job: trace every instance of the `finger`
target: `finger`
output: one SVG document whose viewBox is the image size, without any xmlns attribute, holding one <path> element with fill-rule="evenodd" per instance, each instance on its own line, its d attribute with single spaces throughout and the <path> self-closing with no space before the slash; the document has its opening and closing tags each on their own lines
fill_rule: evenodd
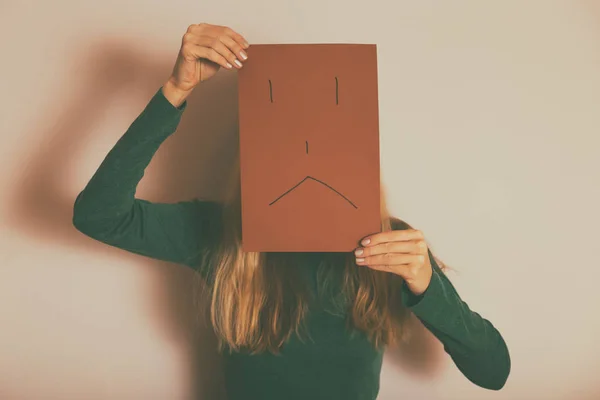
<svg viewBox="0 0 600 400">
<path fill-rule="evenodd" d="M 399 265 L 406 265 L 422 263 L 426 260 L 423 255 L 400 253 L 387 253 L 372 256 L 364 257 L 357 257 L 355 262 L 359 265 L 388 265 L 392 266 Z"/>
<path fill-rule="evenodd" d="M 365 257 L 379 254 L 392 253 L 403 253 L 422 254 L 426 251 L 427 247 L 424 241 L 416 241 L 387 242 L 363 248 L 357 248 L 355 251 L 355 255 Z"/>
<path fill-rule="evenodd" d="M 366 265 L 366 267 L 370 268 L 370 269 L 387 272 L 391 272 L 391 266 L 387 265 Z"/>
<path fill-rule="evenodd" d="M 183 54 L 186 58 L 190 58 L 196 60 L 199 58 L 204 58 L 214 62 L 228 69 L 232 68 L 232 65 L 228 62 L 226 58 L 210 47 L 210 38 L 206 36 L 198 36 L 197 34 L 190 32 L 193 30 L 191 26 L 187 33 L 183 35 L 182 44 L 182 50 Z"/>
<path fill-rule="evenodd" d="M 226 59 L 229 63 L 234 65 L 238 68 L 242 68 L 242 63 L 238 59 L 234 53 L 221 41 L 221 37 L 201 36 L 197 40 L 196 44 L 206 47 L 214 49 L 218 53 Z"/>
<path fill-rule="evenodd" d="M 242 60 L 244 61 L 247 59 L 247 55 L 242 48 L 242 46 L 237 42 L 229 36 L 224 35 L 219 37 L 220 41 L 233 53 Z"/>
<path fill-rule="evenodd" d="M 247 40 L 240 34 L 232 29 L 228 27 L 224 27 L 224 33 L 228 36 L 232 38 L 238 45 L 245 49 L 249 48 L 249 44 Z"/>
<path fill-rule="evenodd" d="M 360 243 L 364 246 L 371 246 L 386 242 L 397 241 L 420 240 L 424 239 L 423 233 L 421 231 L 413 229 L 408 229 L 406 230 L 395 230 L 382 232 L 374 234 L 364 238 Z"/>
<path fill-rule="evenodd" d="M 194 47 L 192 51 L 193 55 L 197 58 L 203 58 L 211 61 L 225 68 L 230 69 L 234 67 L 229 63 L 227 59 L 217 52 L 215 49 L 203 46 L 197 45 L 193 45 Z"/>
<path fill-rule="evenodd" d="M 190 26 L 189 31 L 190 31 L 199 35 L 204 35 L 215 36 L 224 35 L 228 36 L 234 40 L 241 47 L 245 49 L 249 47 L 248 41 L 240 34 L 231 28 L 226 26 L 201 23 L 202 24 L 195 24 Z"/>
<path fill-rule="evenodd" d="M 367 265 L 366 267 L 370 269 L 385 272 L 394 273 L 400 276 L 404 276 L 409 273 L 409 266 L 403 265 L 391 265 L 382 264 L 378 265 Z"/>
</svg>

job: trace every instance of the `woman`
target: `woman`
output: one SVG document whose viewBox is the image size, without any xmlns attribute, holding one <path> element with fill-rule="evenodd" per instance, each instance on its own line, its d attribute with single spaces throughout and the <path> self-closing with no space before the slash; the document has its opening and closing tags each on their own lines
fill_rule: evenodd
<svg viewBox="0 0 600 400">
<path fill-rule="evenodd" d="M 73 224 L 81 232 L 99 241 L 135 253 L 192 267 L 206 281 L 211 297 L 211 321 L 226 359 L 226 389 L 230 399 L 317 399 L 372 400 L 377 397 L 384 347 L 400 339 L 403 322 L 411 312 L 440 340 L 456 365 L 469 380 L 482 387 L 497 390 L 503 387 L 510 370 L 510 357 L 503 338 L 490 322 L 471 310 L 461 299 L 425 243 L 422 233 L 399 220 L 390 218 L 382 204 L 382 231 L 363 239 L 354 253 L 245 253 L 241 251 L 239 181 L 222 204 L 197 199 L 175 203 L 155 203 L 135 198 L 136 188 L 154 154 L 165 139 L 174 133 L 187 104 L 186 99 L 198 84 L 213 76 L 221 68 L 243 68 L 248 44 L 241 35 L 227 27 L 200 24 L 190 26 L 184 36 L 179 54 L 171 75 L 109 153 L 75 202 Z"/>
</svg>

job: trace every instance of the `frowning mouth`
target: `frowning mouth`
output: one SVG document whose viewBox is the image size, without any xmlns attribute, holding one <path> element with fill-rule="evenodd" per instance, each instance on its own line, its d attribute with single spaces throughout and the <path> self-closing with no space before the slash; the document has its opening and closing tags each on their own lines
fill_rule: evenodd
<svg viewBox="0 0 600 400">
<path fill-rule="evenodd" d="M 332 191 L 342 198 L 352 206 L 356 209 L 358 208 L 352 201 L 331 186 L 324 182 L 315 178 L 310 176 L 306 176 L 305 178 L 282 194 L 270 203 L 269 202 L 269 206 L 274 204 L 281 199 L 290 193 L 301 185 L 308 180 L 314 181 L 322 185 L 328 189 Z"/>
</svg>

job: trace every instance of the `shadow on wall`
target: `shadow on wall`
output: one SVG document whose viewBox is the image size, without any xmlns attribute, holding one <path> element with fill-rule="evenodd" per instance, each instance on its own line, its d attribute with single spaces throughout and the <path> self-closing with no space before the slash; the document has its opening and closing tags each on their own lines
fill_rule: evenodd
<svg viewBox="0 0 600 400">
<path fill-rule="evenodd" d="M 407 337 L 406 341 L 396 347 L 389 348 L 386 353 L 388 364 L 396 368 L 412 377 L 422 379 L 433 379 L 440 374 L 447 358 L 442 345 L 423 325 L 413 314 L 405 326 Z"/>
<path fill-rule="evenodd" d="M 93 252 L 110 253 L 117 257 L 139 260 L 138 256 L 98 243 L 76 231 L 71 222 L 73 205 L 77 192 L 64 181 L 71 168 L 76 168 L 71 159 L 85 150 L 84 146 L 96 124 L 100 123 L 111 103 L 122 97 L 132 100 L 138 107 L 137 115 L 170 74 L 174 59 L 159 59 L 139 53 L 134 45 L 120 39 L 92 44 L 83 50 L 79 59 L 80 71 L 85 77 L 78 77 L 79 84 L 61 107 L 62 113 L 49 128 L 42 128 L 37 137 L 40 141 L 33 154 L 23 155 L 29 161 L 12 191 L 13 199 L 8 221 L 13 228 L 25 232 L 38 240 L 68 247 L 77 246 Z M 223 189 L 222 185 L 234 160 L 237 135 L 237 112 L 236 75 L 232 72 L 222 72 L 206 83 L 188 99 L 188 107 L 175 134 L 164 143 L 154 157 L 138 190 L 139 197 L 154 201 L 172 202 L 197 197 L 219 199 Z M 145 258 L 152 283 L 149 289 L 149 306 L 161 331 L 187 351 L 191 345 L 196 356 L 191 361 L 191 376 L 196 378 L 192 392 L 195 398 L 216 400 L 223 397 L 221 367 L 221 361 L 216 351 L 216 340 L 208 324 L 198 324 L 193 304 L 190 271 L 185 268 L 175 268 L 170 264 Z M 417 320 L 409 326 L 414 338 L 406 346 L 388 351 L 388 359 L 402 370 L 430 378 L 439 370 L 441 346 Z M 106 153 L 96 157 L 99 165 Z"/>
<path fill-rule="evenodd" d="M 148 263 L 148 306 L 158 329 L 185 354 L 191 350 L 197 355 L 189 357 L 192 370 L 189 374 L 196 379 L 191 391 L 196 399 L 217 399 L 221 397 L 222 383 L 218 357 L 214 335 L 206 324 L 199 324 L 193 305 L 191 270 L 129 253 L 104 245 L 84 236 L 71 225 L 74 199 L 83 186 L 74 190 L 64 177 L 72 175 L 70 169 L 77 167 L 72 160 L 91 150 L 85 148 L 95 127 L 108 117 L 106 112 L 113 102 L 125 97 L 128 104 L 133 103 L 138 110 L 121 132 L 115 134 L 115 142 L 168 77 L 174 60 L 157 59 L 140 53 L 135 46 L 120 40 L 93 43 L 77 54 L 78 77 L 67 95 L 57 95 L 65 103 L 48 107 L 61 107 L 59 116 L 44 114 L 55 123 L 40 121 L 33 154 L 22 154 L 29 161 L 10 192 L 13 196 L 7 222 L 15 229 L 25 232 L 36 240 L 67 247 L 83 247 L 91 253 L 96 252 L 139 261 L 140 257 Z M 236 138 L 237 114 L 236 82 L 234 74 L 220 74 L 217 78 L 206 83 L 190 100 L 176 134 L 170 137 L 155 155 L 139 188 L 140 196 L 155 201 L 172 201 L 199 196 L 213 198 L 219 198 L 219 183 L 226 174 L 233 157 L 231 141 Z M 109 148 L 102 154 L 95 154 L 99 166 Z"/>
</svg>

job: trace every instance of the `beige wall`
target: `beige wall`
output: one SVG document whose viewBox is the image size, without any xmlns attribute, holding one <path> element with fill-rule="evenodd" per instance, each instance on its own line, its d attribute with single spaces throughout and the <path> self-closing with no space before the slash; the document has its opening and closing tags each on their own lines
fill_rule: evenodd
<svg viewBox="0 0 600 400">
<path fill-rule="evenodd" d="M 78 234 L 70 224 L 72 202 L 109 150 L 169 74 L 183 33 L 190 23 L 207 22 L 231 25 L 255 43 L 292 42 L 375 42 L 379 47 L 382 166 L 393 212 L 425 232 L 435 253 L 458 271 L 450 276 L 465 300 L 502 330 L 513 359 L 512 375 L 502 392 L 489 392 L 470 384 L 435 345 L 424 362 L 414 358 L 431 345 L 426 339 L 401 353 L 387 353 L 379 400 L 599 399 L 600 385 L 594 372 L 600 370 L 599 266 L 600 185 L 600 1 L 385 1 L 310 0 L 298 1 L 64 1 L 0 2 L 0 48 L 2 52 L 0 164 L 0 395 L 2 399 L 102 400 L 163 399 L 215 398 L 219 379 L 208 365 L 216 361 L 208 331 L 194 323 L 188 270 L 110 249 Z M 167 141 L 151 164 L 137 195 L 153 200 L 171 201 L 202 194 L 219 196 L 219 171 L 231 161 L 230 142 L 235 138 L 235 76 L 223 74 L 192 97 L 177 134 Z"/>
</svg>

